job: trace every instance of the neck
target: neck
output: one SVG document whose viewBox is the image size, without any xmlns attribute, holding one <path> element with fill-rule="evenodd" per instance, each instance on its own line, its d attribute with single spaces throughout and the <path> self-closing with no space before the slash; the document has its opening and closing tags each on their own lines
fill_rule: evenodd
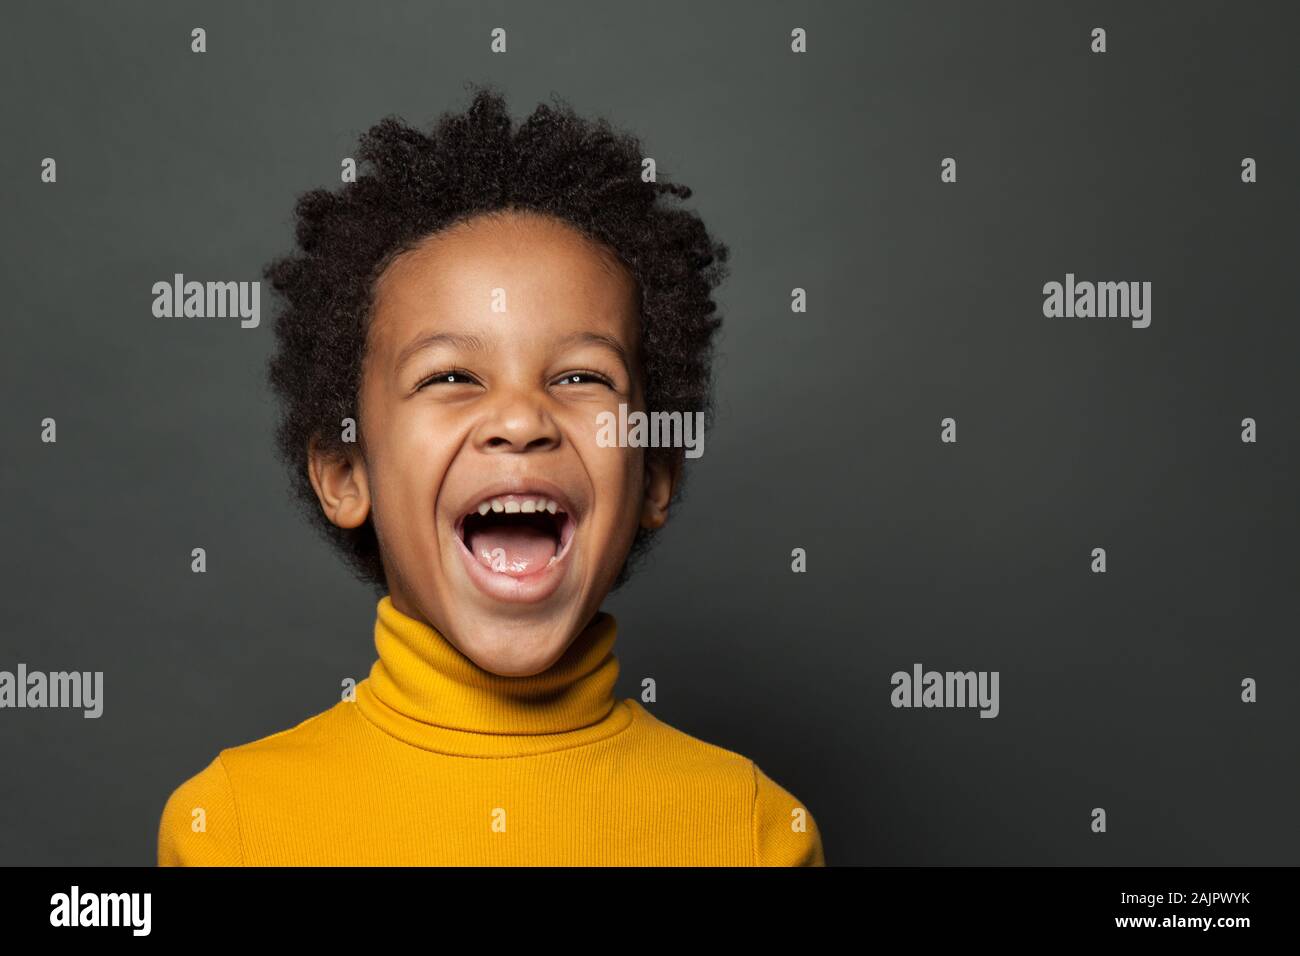
<svg viewBox="0 0 1300 956">
<path fill-rule="evenodd" d="M 612 616 L 600 611 L 572 641 L 559 660 L 544 672 L 528 677 L 503 676 L 484 670 L 429 624 L 396 610 L 389 595 L 378 602 L 374 636 L 378 657 L 367 679 L 357 686 L 357 704 L 365 715 L 382 729 L 424 749 L 469 756 L 505 756 L 538 753 L 579 745 L 619 731 L 632 719 L 629 709 L 616 703 L 613 692 L 620 666 L 613 652 L 617 626 Z"/>
</svg>

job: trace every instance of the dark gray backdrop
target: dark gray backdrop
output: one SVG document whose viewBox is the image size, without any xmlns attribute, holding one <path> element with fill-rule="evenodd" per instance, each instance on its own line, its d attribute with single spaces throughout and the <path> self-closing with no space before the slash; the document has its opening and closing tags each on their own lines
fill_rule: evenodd
<svg viewBox="0 0 1300 956">
<path fill-rule="evenodd" d="M 1248 864 L 1297 862 L 1297 397 L 1297 19 L 1284 3 L 650 3 L 83 3 L 8 4 L 0 37 L 4 83 L 0 258 L 5 310 L 2 502 L 6 505 L 0 669 L 104 670 L 106 713 L 0 710 L 0 863 L 149 865 L 166 796 L 222 749 L 287 728 L 335 703 L 342 676 L 364 677 L 373 658 L 373 600 L 294 513 L 270 445 L 274 414 L 262 375 L 272 336 L 268 295 L 261 324 L 153 318 L 151 284 L 172 277 L 255 281 L 266 259 L 289 248 L 292 201 L 310 186 L 333 185 L 360 132 L 388 112 L 426 126 L 442 111 L 465 106 L 464 80 L 497 83 L 519 119 L 552 92 L 641 135 L 663 174 L 695 188 L 691 203 L 732 251 L 715 428 L 651 565 L 606 607 L 619 617 L 620 697 L 657 678 L 657 715 L 686 732 L 750 756 L 815 814 L 831 864 Z M 917 662 L 939 670 L 999 670 L 1001 714 L 891 708 L 889 675 Z M 1152 281 L 1153 322 L 1043 318 L 1041 286 L 1070 272 L 1085 280 Z M 959 444 L 940 444 L 939 421 L 957 418 Z M 494 26 L 509 30 L 508 54 L 487 51 Z M 1107 28 L 1109 53 L 1088 52 L 1094 26 Z M 58 159 L 58 184 L 38 181 L 43 157 Z M 208 549 L 208 574 L 190 573 L 193 546 Z M 790 53 L 791 28 L 808 30 L 808 54 Z M 1259 703 L 1240 702 L 1241 678 L 1259 681 Z M 192 27 L 207 28 L 208 53 L 189 52 Z M 1107 548 L 1109 573 L 1090 573 L 1092 548 Z M 808 573 L 790 572 L 791 548 L 808 549 Z M 1259 161 L 1259 183 L 1239 181 L 1244 156 Z M 58 444 L 39 442 L 44 417 L 58 419 Z M 938 181 L 945 156 L 958 159 L 958 183 Z M 793 287 L 808 289 L 808 313 L 789 311 Z M 1258 444 L 1238 439 L 1245 416 L 1259 421 Z M 1091 833 L 1091 808 L 1107 809 L 1108 833 Z"/>
</svg>

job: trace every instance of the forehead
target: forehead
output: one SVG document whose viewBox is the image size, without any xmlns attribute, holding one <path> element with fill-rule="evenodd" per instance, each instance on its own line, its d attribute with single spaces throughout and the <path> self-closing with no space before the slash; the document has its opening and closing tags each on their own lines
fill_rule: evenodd
<svg viewBox="0 0 1300 956">
<path fill-rule="evenodd" d="M 549 333 L 564 334 L 580 328 L 597 328 L 634 346 L 638 319 L 636 282 L 612 251 L 562 221 L 536 213 L 512 211 L 501 214 L 479 216 L 432 235 L 395 259 L 375 284 L 373 335 L 377 344 L 400 345 L 402 339 L 439 324 L 454 323 L 458 326 L 481 324 L 539 337 Z"/>
</svg>

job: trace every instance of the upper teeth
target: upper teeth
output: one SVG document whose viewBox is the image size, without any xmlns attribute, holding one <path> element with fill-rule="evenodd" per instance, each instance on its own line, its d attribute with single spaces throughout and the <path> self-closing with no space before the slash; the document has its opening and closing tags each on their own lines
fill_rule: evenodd
<svg viewBox="0 0 1300 956">
<path fill-rule="evenodd" d="M 563 510 L 556 501 L 543 497 L 532 499 L 503 501 L 499 498 L 491 498 L 479 504 L 476 510 L 481 515 L 485 515 L 490 511 L 497 513 L 533 513 L 545 511 L 553 514 Z"/>
</svg>

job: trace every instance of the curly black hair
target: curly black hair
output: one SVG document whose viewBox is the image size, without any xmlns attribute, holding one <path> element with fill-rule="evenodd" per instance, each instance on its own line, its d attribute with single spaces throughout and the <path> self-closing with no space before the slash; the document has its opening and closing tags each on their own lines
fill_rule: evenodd
<svg viewBox="0 0 1300 956">
<path fill-rule="evenodd" d="M 637 282 L 640 296 L 640 352 L 647 409 L 704 414 L 706 426 L 712 422 L 713 335 L 721 324 L 711 292 L 727 275 L 728 246 L 712 239 L 697 214 L 659 201 L 667 193 L 685 200 L 693 193 L 686 185 L 642 180 L 643 147 L 634 135 L 613 130 L 606 119 L 584 120 L 554 92 L 551 107 L 543 103 L 514 131 L 504 97 L 489 84 L 478 88 L 464 113 L 444 113 L 427 134 L 389 115 L 360 136 L 356 179 L 334 192 L 319 187 L 302 194 L 295 205 L 297 251 L 272 261 L 262 273 L 282 299 L 275 318 L 276 351 L 270 359 L 266 375 L 281 404 L 276 447 L 292 478 L 292 495 L 324 537 L 342 554 L 357 577 L 383 593 L 387 585 L 372 520 L 355 529 L 338 528 L 324 515 L 308 477 L 308 446 L 313 439 L 326 451 L 342 451 L 342 419 L 355 416 L 375 282 L 393 260 L 431 234 L 479 215 L 519 209 L 555 216 L 613 252 Z M 654 532 L 640 527 L 612 589 L 621 588 L 651 543 Z M 647 454 L 671 458 L 678 450 L 647 447 Z"/>
</svg>

